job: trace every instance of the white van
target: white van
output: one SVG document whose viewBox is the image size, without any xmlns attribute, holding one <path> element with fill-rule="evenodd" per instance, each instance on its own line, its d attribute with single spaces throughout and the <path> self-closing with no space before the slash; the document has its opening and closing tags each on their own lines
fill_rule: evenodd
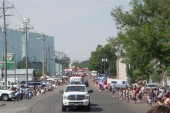
<svg viewBox="0 0 170 113">
<path fill-rule="evenodd" d="M 7 84 L 8 89 L 9 88 L 13 87 L 17 87 L 17 85 L 19 84 L 15 83 L 8 81 Z M 4 87 L 5 86 L 5 82 L 4 81 L 0 81 L 0 87 Z"/>
<path fill-rule="evenodd" d="M 132 83 L 129 81 L 117 79 L 113 79 L 109 78 L 107 80 L 107 84 L 111 84 L 114 83 L 117 89 L 118 88 L 123 88 L 132 87 Z"/>
<path fill-rule="evenodd" d="M 82 82 L 82 77 L 70 77 L 69 82 L 70 83 L 74 81 L 80 81 L 82 84 L 83 80 Z"/>
<path fill-rule="evenodd" d="M 97 75 L 97 71 L 91 71 L 91 76 L 96 77 Z"/>
</svg>

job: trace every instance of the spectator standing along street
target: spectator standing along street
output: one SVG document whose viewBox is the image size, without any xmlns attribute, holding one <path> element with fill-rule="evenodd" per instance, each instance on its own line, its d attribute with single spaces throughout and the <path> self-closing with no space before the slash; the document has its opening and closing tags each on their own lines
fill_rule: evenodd
<svg viewBox="0 0 170 113">
<path fill-rule="evenodd" d="M 115 96 L 116 88 L 115 83 L 112 83 L 111 85 L 113 98 L 115 98 Z"/>
</svg>

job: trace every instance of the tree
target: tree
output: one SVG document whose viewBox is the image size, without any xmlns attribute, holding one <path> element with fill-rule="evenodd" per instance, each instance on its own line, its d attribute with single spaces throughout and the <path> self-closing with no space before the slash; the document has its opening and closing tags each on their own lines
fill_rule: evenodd
<svg viewBox="0 0 170 113">
<path fill-rule="evenodd" d="M 121 7 L 115 8 L 111 13 L 112 17 L 115 19 L 117 27 L 119 30 L 118 37 L 117 35 L 116 40 L 118 43 L 123 45 L 124 53 L 122 56 L 124 58 L 124 62 L 128 65 L 128 74 L 132 74 L 127 76 L 131 77 L 134 81 L 134 79 L 148 79 L 151 73 L 152 74 L 153 74 L 155 66 L 161 67 L 160 68 L 165 72 L 170 63 L 170 50 L 169 46 L 170 42 L 170 37 L 169 33 L 170 29 L 170 15 L 169 17 L 170 11 L 170 1 L 168 0 L 132 0 L 131 4 L 132 8 L 129 12 L 127 11 L 123 11 Z"/>
<path fill-rule="evenodd" d="M 77 67 L 81 68 L 85 68 L 88 67 L 88 62 L 89 64 L 88 59 L 87 61 L 77 62 L 79 61 L 74 61 L 72 64 L 73 67 L 74 65 L 77 69 Z"/>
<path fill-rule="evenodd" d="M 89 69 L 91 70 L 95 70 L 100 73 L 104 73 L 104 70 L 106 74 L 112 74 L 110 75 L 115 76 L 116 74 L 116 70 L 115 66 L 116 58 L 115 54 L 112 50 L 112 47 L 108 44 L 103 47 L 102 45 L 98 45 L 96 49 L 96 51 L 92 52 L 91 51 L 91 56 L 89 60 Z M 102 62 L 102 59 L 107 59 L 107 62 Z M 105 67 L 105 71 L 104 69 Z"/>
<path fill-rule="evenodd" d="M 89 59 L 89 69 L 91 70 L 95 70 L 101 73 L 102 73 L 101 65 L 101 61 L 103 53 L 102 54 L 103 49 L 102 45 L 98 45 L 96 49 L 96 51 L 92 52 L 91 53 L 91 57 Z"/>
<path fill-rule="evenodd" d="M 38 79 L 43 75 L 42 70 L 35 70 L 34 73 L 34 81 L 36 79 L 37 80 Z"/>
</svg>

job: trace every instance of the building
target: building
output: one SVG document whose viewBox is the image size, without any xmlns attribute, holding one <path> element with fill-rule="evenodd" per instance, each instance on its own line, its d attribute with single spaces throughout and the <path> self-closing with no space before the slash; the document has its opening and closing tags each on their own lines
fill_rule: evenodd
<svg viewBox="0 0 170 113">
<path fill-rule="evenodd" d="M 8 75 L 7 76 L 7 81 L 11 82 L 26 81 L 26 69 L 17 69 L 15 70 L 9 70 L 7 71 Z M 28 69 L 28 81 L 34 80 L 34 70 L 32 69 Z M 2 75 L 1 74 L 3 73 L 0 73 L 1 77 Z M 0 70 L 1 72 L 3 71 L 1 70 Z"/>
<path fill-rule="evenodd" d="M 31 63 L 32 66 L 36 69 L 42 69 L 42 54 L 43 56 L 42 51 L 44 54 L 44 59 L 45 73 L 48 73 L 52 75 L 55 75 L 55 61 L 54 44 L 54 36 L 43 35 L 39 33 L 28 32 L 27 36 L 28 42 L 28 58 Z M 22 32 L 18 30 L 8 29 L 7 30 L 7 53 L 14 53 L 16 58 L 15 59 L 16 64 L 17 64 L 21 61 L 22 61 L 25 56 L 26 52 L 25 51 L 25 33 Z M 0 60 L 2 59 L 2 55 L 4 52 L 4 36 L 2 32 L 0 32 Z M 42 37 L 44 36 L 44 40 L 41 39 L 43 39 Z M 43 43 L 41 42 L 43 41 Z M 16 66 L 17 68 L 17 65 Z M 8 72 L 7 73 L 8 75 Z"/>
<path fill-rule="evenodd" d="M 121 58 L 117 61 L 119 61 L 118 64 L 118 71 L 117 69 L 118 73 L 119 79 L 124 80 L 128 80 L 127 74 L 126 71 L 126 64 L 124 63 L 122 63 L 122 58 Z"/>
</svg>

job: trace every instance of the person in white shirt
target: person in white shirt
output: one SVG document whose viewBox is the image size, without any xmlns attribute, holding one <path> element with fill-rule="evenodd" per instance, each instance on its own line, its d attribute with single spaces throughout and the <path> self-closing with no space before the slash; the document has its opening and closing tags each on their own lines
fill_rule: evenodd
<svg viewBox="0 0 170 113">
<path fill-rule="evenodd" d="M 112 82 L 111 86 L 113 98 L 115 98 L 116 87 L 114 82 L 113 84 Z"/>
</svg>

